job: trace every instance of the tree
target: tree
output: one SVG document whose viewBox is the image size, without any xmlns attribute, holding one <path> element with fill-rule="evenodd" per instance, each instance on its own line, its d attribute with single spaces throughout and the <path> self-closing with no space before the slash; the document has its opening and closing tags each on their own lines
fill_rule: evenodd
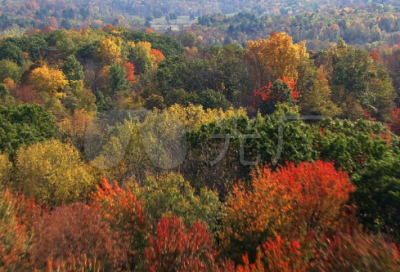
<svg viewBox="0 0 400 272">
<path fill-rule="evenodd" d="M 8 89 L 5 84 L 0 84 L 0 98 L 1 100 L 5 100 L 10 94 L 9 90 Z"/>
<path fill-rule="evenodd" d="M 110 36 L 103 40 L 100 44 L 97 50 L 98 53 L 100 58 L 103 62 L 103 65 L 110 65 L 117 62 L 121 61 L 121 55 L 122 39 L 119 37 L 114 36 L 110 35 Z"/>
<path fill-rule="evenodd" d="M 140 41 L 140 42 L 136 43 L 133 53 L 132 57 L 133 61 L 134 64 L 137 69 L 137 73 L 145 73 L 152 70 L 155 66 L 156 56 L 152 55 L 151 48 L 151 43 L 147 42 L 144 42 Z"/>
<path fill-rule="evenodd" d="M 291 106 L 294 106 L 298 101 L 300 95 L 297 89 L 296 85 L 296 81 L 291 78 L 285 77 L 276 81 L 272 84 L 271 82 L 268 86 L 264 87 L 257 91 L 254 91 L 254 95 L 257 100 L 261 99 L 262 102 L 259 102 L 261 108 L 261 112 L 265 114 L 271 114 L 275 111 L 277 103 L 286 103 Z"/>
<path fill-rule="evenodd" d="M 43 141 L 55 137 L 58 131 L 58 127 L 52 115 L 41 106 L 37 105 L 9 105 L 7 106 L 0 106 L 0 150 L 4 151 L 7 150 L 12 157 L 19 148 L 21 145 L 28 145 Z"/>
<path fill-rule="evenodd" d="M 74 144 L 78 149 L 82 151 L 84 149 L 85 137 L 87 129 L 91 123 L 94 117 L 94 112 L 87 112 L 83 109 L 78 109 L 74 111 L 72 116 L 65 119 L 59 124 L 60 132 L 65 134 L 69 138 L 71 139 Z"/>
<path fill-rule="evenodd" d="M 83 67 L 79 61 L 77 61 L 74 55 L 70 55 L 66 60 L 64 63 L 61 68 L 64 74 L 69 81 L 76 80 L 83 80 L 84 76 Z"/>
<path fill-rule="evenodd" d="M 3 185 L 8 183 L 10 181 L 12 165 L 7 156 L 1 153 L 0 154 L 0 189 L 1 189 Z"/>
<path fill-rule="evenodd" d="M 356 231 L 355 233 L 339 233 L 330 239 L 323 237 L 317 240 L 316 246 L 317 258 L 313 261 L 311 271 L 328 271 L 326 272 L 342 271 L 389 272 L 399 271 L 400 267 L 400 256 L 399 251 L 395 244 L 389 242 L 380 234 L 375 236 Z"/>
<path fill-rule="evenodd" d="M 396 109 L 398 108 L 392 110 L 392 118 L 391 127 L 390 127 L 392 132 L 397 135 L 400 136 L 400 109 Z"/>
<path fill-rule="evenodd" d="M 339 228 L 344 206 L 349 199 L 349 194 L 354 191 L 354 187 L 351 183 L 347 174 L 334 168 L 333 164 L 319 161 L 313 163 L 303 162 L 296 167 L 293 162 L 273 173 L 268 167 L 261 169 L 253 174 L 252 186 L 247 190 L 243 182 L 233 186 L 232 192 L 226 207 L 227 216 L 224 220 L 224 229 L 221 233 L 222 245 L 226 253 L 233 257 L 233 260 L 240 260 L 241 255 L 249 252 L 251 261 L 255 259 L 255 249 L 277 233 L 284 238 L 293 239 L 301 239 L 309 232 L 325 233 Z"/>
<path fill-rule="evenodd" d="M 217 92 L 213 90 L 205 90 L 199 94 L 199 103 L 206 109 L 221 109 L 225 111 L 226 110 L 230 107 L 230 103 L 229 102 L 221 92 Z"/>
<path fill-rule="evenodd" d="M 156 238 L 150 240 L 150 246 L 145 250 L 146 266 L 146 271 L 160 272 L 175 271 L 213 271 L 215 268 L 215 258 L 216 252 L 213 245 L 213 239 L 207 230 L 207 226 L 200 223 L 195 223 L 189 228 L 185 228 L 183 221 L 175 216 L 171 218 L 164 216 L 158 223 L 156 229 Z"/>
<path fill-rule="evenodd" d="M 27 258 L 26 253 L 26 248 L 28 247 L 29 237 L 26 231 L 26 227 L 18 221 L 18 208 L 16 199 L 9 190 L 1 191 L 0 198 L 0 263 L 0 270 L 7 272 L 18 271 L 24 270 L 24 259 Z"/>
<path fill-rule="evenodd" d="M 292 38 L 287 34 L 283 32 L 281 33 L 272 32 L 269 39 L 254 41 L 249 41 L 247 45 L 247 51 L 245 54 L 245 59 L 249 66 L 249 74 L 253 81 L 255 88 L 259 88 L 273 82 L 279 78 L 290 77 L 297 79 L 298 74 L 297 72 L 297 68 L 303 60 L 303 59 L 308 57 L 306 50 L 305 43 L 303 42 L 299 44 L 293 44 Z"/>
<path fill-rule="evenodd" d="M 1 83 L 4 79 L 9 78 L 13 79 L 15 82 L 19 82 L 21 77 L 21 68 L 15 63 L 7 59 L 4 59 L 0 61 L 0 81 Z"/>
<path fill-rule="evenodd" d="M 125 191 L 120 188 L 116 182 L 112 186 L 104 176 L 101 186 L 96 185 L 96 191 L 91 194 L 92 206 L 110 226 L 112 231 L 116 234 L 120 242 L 119 245 L 121 252 L 127 260 L 126 264 L 119 267 L 132 270 L 143 268 L 144 263 L 141 257 L 148 244 L 149 238 L 149 223 L 141 201 L 129 189 Z"/>
<path fill-rule="evenodd" d="M 30 75 L 30 79 L 35 89 L 36 89 L 40 92 L 44 92 L 51 95 L 55 97 L 63 97 L 65 94 L 57 92 L 60 89 L 64 88 L 68 83 L 65 76 L 62 71 L 54 69 L 48 68 L 46 64 L 45 66 L 37 68 L 32 71 Z"/>
<path fill-rule="evenodd" d="M 119 63 L 115 63 L 110 67 L 109 71 L 111 83 L 111 89 L 113 93 L 115 93 L 121 91 L 125 91 L 129 90 L 131 84 L 130 83 L 126 78 L 126 70 Z"/>
<path fill-rule="evenodd" d="M 301 96 L 301 100 L 300 104 L 302 113 L 306 115 L 313 115 L 317 114 L 326 117 L 332 117 L 340 115 L 341 111 L 331 100 L 331 92 L 328 81 L 325 76 L 323 66 L 321 66 L 318 71 L 317 77 L 313 80 L 312 87 L 304 92 L 306 93 Z"/>
<path fill-rule="evenodd" d="M 86 198 L 93 185 L 93 178 L 81 159 L 77 150 L 71 144 L 64 144 L 56 140 L 52 140 L 45 142 L 32 145 L 28 147 L 22 148 L 17 152 L 16 165 L 17 180 L 23 191 L 29 196 L 33 196 L 39 203 L 46 204 L 52 207 L 58 206 L 64 203 L 69 203 Z"/>
<path fill-rule="evenodd" d="M 110 269 L 118 267 L 123 258 L 119 253 L 118 246 L 114 240 L 109 225 L 105 222 L 97 211 L 82 203 L 76 203 L 59 207 L 53 210 L 50 214 L 46 214 L 34 224 L 34 234 L 32 238 L 32 249 L 30 252 L 34 261 L 36 269 L 45 269 L 51 263 L 62 263 L 68 261 L 71 255 L 77 258 L 84 255 L 90 260 L 99 259 L 106 268 Z"/>
<path fill-rule="evenodd" d="M 0 46 L 0 59 L 2 60 L 7 59 L 21 66 L 25 63 L 25 59 L 22 51 L 19 47 L 14 44 L 10 42 L 3 42 Z"/>
<path fill-rule="evenodd" d="M 398 241 L 400 238 L 399 225 L 400 227 L 400 221 L 397 215 L 400 211 L 399 209 L 400 197 L 400 170 L 399 172 L 400 161 L 395 154 L 390 153 L 386 153 L 383 159 L 371 159 L 365 163 L 362 169 L 353 175 L 352 179 L 357 189 L 353 194 L 352 200 L 358 208 L 358 215 L 360 223 L 368 230 L 378 232 L 386 232 Z"/>
<path fill-rule="evenodd" d="M 126 74 L 126 80 L 129 81 L 131 85 L 135 84 L 136 81 L 135 76 L 135 68 L 133 64 L 129 62 L 125 63 L 124 62 L 123 66 L 125 70 Z"/>
<path fill-rule="evenodd" d="M 177 174 L 169 174 L 168 176 L 157 181 L 155 178 L 147 178 L 143 187 L 135 186 L 135 194 L 143 201 L 146 213 L 149 215 L 149 219 L 154 225 L 166 214 L 170 216 L 175 215 L 182 218 L 183 222 L 187 225 L 191 225 L 198 221 L 206 223 L 211 231 L 215 232 L 218 228 L 219 222 L 222 218 L 223 207 L 219 200 L 217 193 L 203 188 L 197 196 L 194 190 L 188 182 L 184 180 L 182 176 Z"/>
</svg>

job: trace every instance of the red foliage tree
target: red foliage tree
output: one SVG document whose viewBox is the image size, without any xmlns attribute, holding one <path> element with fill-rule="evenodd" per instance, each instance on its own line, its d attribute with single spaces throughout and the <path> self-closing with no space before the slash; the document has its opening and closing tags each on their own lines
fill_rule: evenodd
<svg viewBox="0 0 400 272">
<path fill-rule="evenodd" d="M 182 220 L 175 217 L 169 219 L 166 215 L 158 223 L 156 229 L 156 236 L 155 240 L 151 239 L 149 248 L 145 252 L 147 263 L 147 267 L 146 271 L 157 272 L 177 271 L 181 272 L 200 271 L 213 271 L 215 268 L 215 256 L 216 252 L 213 245 L 213 239 L 207 230 L 207 226 L 200 223 L 196 223 L 190 228 L 185 228 Z"/>
<path fill-rule="evenodd" d="M 0 199 L 0 271 L 22 271 L 23 267 L 23 260 L 25 259 L 26 249 L 28 242 L 28 236 L 25 225 L 18 221 L 17 212 L 17 200 L 10 191 L 6 190 L 5 192 L 1 192 Z"/>
<path fill-rule="evenodd" d="M 44 102 L 41 98 L 40 100 L 39 94 L 30 86 L 28 86 L 24 85 L 14 91 L 11 91 L 11 94 L 20 101 L 24 103 L 33 104 L 43 104 Z"/>
<path fill-rule="evenodd" d="M 371 58 L 375 61 L 379 63 L 381 63 L 381 59 L 380 55 L 377 51 L 373 50 L 372 50 L 368 53 L 370 53 Z"/>
<path fill-rule="evenodd" d="M 143 253 L 144 248 L 148 245 L 149 231 L 150 226 L 142 204 L 137 198 L 129 189 L 125 191 L 119 187 L 116 182 L 112 187 L 105 177 L 101 187 L 96 186 L 96 190 L 91 196 L 92 201 L 91 206 L 101 215 L 104 220 L 108 222 L 115 237 L 114 239 L 119 241 L 119 246 L 122 253 L 127 255 L 128 266 L 132 269 L 137 265 L 140 265 L 143 260 L 138 257 L 139 253 Z"/>
<path fill-rule="evenodd" d="M 136 82 L 135 77 L 134 72 L 135 74 L 135 68 L 133 64 L 129 62 L 125 63 L 124 62 L 123 66 L 126 72 L 126 80 L 128 80 L 132 85 Z"/>
<path fill-rule="evenodd" d="M 400 135 L 400 109 L 397 109 L 397 108 L 392 111 L 392 122 L 390 127 L 392 132 L 397 135 Z"/>
</svg>

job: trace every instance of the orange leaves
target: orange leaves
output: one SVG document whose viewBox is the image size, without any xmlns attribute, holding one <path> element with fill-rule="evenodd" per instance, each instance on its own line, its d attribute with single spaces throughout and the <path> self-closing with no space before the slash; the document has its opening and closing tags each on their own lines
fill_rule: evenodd
<svg viewBox="0 0 400 272">
<path fill-rule="evenodd" d="M 157 64 L 158 63 L 165 59 L 165 58 L 164 54 L 159 50 L 157 49 L 153 49 L 152 48 L 151 53 L 154 57 L 156 57 L 157 62 L 156 60 Z"/>
<path fill-rule="evenodd" d="M 136 81 L 134 73 L 135 73 L 135 68 L 133 64 L 129 62 L 125 63 L 124 62 L 123 66 L 125 70 L 126 74 L 126 80 L 127 80 L 133 85 Z"/>
<path fill-rule="evenodd" d="M 221 234 L 223 247 L 230 249 L 240 247 L 252 251 L 255 258 L 254 249 L 264 243 L 268 238 L 278 233 L 284 237 L 302 237 L 311 231 L 325 232 L 337 228 L 338 220 L 342 215 L 342 210 L 349 197 L 349 193 L 355 190 L 354 186 L 350 183 L 348 175 L 341 171 L 336 171 L 333 164 L 320 161 L 312 163 L 304 162 L 296 166 L 292 163 L 273 172 L 268 168 L 260 169 L 260 173 L 253 173 L 253 180 L 250 188 L 246 188 L 245 184 L 241 182 L 234 186 L 226 208 L 227 216 L 225 220 L 225 229 Z M 238 260 L 239 256 L 246 252 L 238 252 L 232 256 Z"/>
</svg>

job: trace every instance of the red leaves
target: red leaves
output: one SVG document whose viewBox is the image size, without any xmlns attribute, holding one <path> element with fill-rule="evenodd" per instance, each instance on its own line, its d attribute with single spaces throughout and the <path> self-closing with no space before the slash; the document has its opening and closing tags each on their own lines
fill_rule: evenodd
<svg viewBox="0 0 400 272">
<path fill-rule="evenodd" d="M 269 103 L 286 102 L 291 102 L 289 101 L 285 101 L 288 99 L 287 94 L 283 93 L 282 90 L 277 89 L 279 90 L 274 89 L 274 85 L 270 82 L 269 85 L 264 87 L 259 90 L 254 91 L 254 96 L 257 97 L 261 98 L 262 101 L 271 102 Z M 282 77 L 284 78 L 277 80 L 288 85 L 288 91 L 290 92 L 290 96 L 289 99 L 293 102 L 298 102 L 298 101 L 300 97 L 300 93 L 296 86 L 297 82 L 297 81 L 292 78 L 288 77 Z"/>
<path fill-rule="evenodd" d="M 392 111 L 392 119 L 391 130 L 394 134 L 399 135 L 400 135 L 400 109 L 397 109 L 397 108 Z"/>
<path fill-rule="evenodd" d="M 91 195 L 92 201 L 91 205 L 104 219 L 109 225 L 116 239 L 119 243 L 121 254 L 126 254 L 131 267 L 140 261 L 137 256 L 140 251 L 144 249 L 147 244 L 149 233 L 149 222 L 143 208 L 142 204 L 130 190 L 122 190 L 115 182 L 113 187 L 104 176 L 102 184 L 102 187 L 96 186 L 96 191 Z"/>
<path fill-rule="evenodd" d="M 299 272 L 306 271 L 306 266 L 303 254 L 300 250 L 300 244 L 297 240 L 287 241 L 283 239 L 278 235 L 276 237 L 276 241 L 270 238 L 263 246 L 264 256 L 268 263 L 268 267 L 267 271 L 293 272 Z"/>
<path fill-rule="evenodd" d="M 126 72 L 126 80 L 127 80 L 133 85 L 136 81 L 134 73 L 135 73 L 135 68 L 133 64 L 129 62 L 125 63 L 124 62 L 123 66 Z"/>
<path fill-rule="evenodd" d="M 149 248 L 145 252 L 147 263 L 147 267 L 146 271 L 160 272 L 173 271 L 186 272 L 193 271 L 210 271 L 215 265 L 215 256 L 216 252 L 213 246 L 213 240 L 207 230 L 207 226 L 200 223 L 196 223 L 190 228 L 186 228 L 183 224 L 182 220 L 175 217 L 170 218 L 166 216 L 158 222 L 156 229 L 156 235 L 155 240 L 151 239 Z"/>
</svg>

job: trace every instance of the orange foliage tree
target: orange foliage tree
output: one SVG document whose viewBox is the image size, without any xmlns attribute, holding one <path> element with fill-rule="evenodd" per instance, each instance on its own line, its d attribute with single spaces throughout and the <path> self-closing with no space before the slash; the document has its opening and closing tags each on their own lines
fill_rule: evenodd
<svg viewBox="0 0 400 272">
<path fill-rule="evenodd" d="M 126 72 L 126 80 L 127 80 L 133 85 L 135 82 L 136 81 L 135 76 L 135 68 L 133 64 L 129 62 L 125 63 L 124 62 L 123 66 Z"/>
<path fill-rule="evenodd" d="M 30 253 L 35 263 L 35 267 L 43 270 L 50 261 L 55 265 L 66 261 L 73 256 L 79 257 L 84 254 L 90 259 L 100 258 L 103 262 L 111 267 L 116 267 L 120 264 L 119 259 L 124 257 L 117 249 L 118 245 L 113 240 L 107 223 L 102 220 L 99 213 L 83 203 L 76 203 L 71 205 L 57 208 L 48 215 L 42 217 L 34 226 L 34 235 L 32 241 L 32 247 Z"/>
<path fill-rule="evenodd" d="M 345 204 L 349 198 L 349 194 L 356 189 L 351 183 L 347 174 L 334 168 L 333 164 L 321 161 L 312 163 L 306 162 L 300 163 L 297 167 L 292 163 L 273 172 L 267 166 L 252 174 L 253 178 L 250 188 L 246 187 L 245 183 L 241 182 L 233 186 L 232 192 L 226 206 L 227 217 L 223 220 L 225 229 L 221 232 L 221 240 L 224 251 L 238 262 L 242 254 L 249 253 L 252 260 L 256 257 L 255 249 L 266 242 L 268 238 L 278 234 L 285 238 L 302 240 L 312 231 L 325 233 L 340 227 L 344 213 Z"/>
<path fill-rule="evenodd" d="M 121 254 L 127 254 L 126 258 L 128 261 L 127 265 L 130 270 L 143 264 L 143 261 L 140 257 L 139 253 L 143 253 L 144 248 L 148 245 L 149 233 L 150 226 L 142 204 L 137 198 L 129 189 L 125 191 L 119 187 L 115 182 L 113 186 L 104 178 L 103 178 L 102 186 L 96 186 L 96 191 L 91 195 L 92 201 L 91 206 L 98 211 L 109 224 L 114 233 L 118 237 L 114 238 L 120 241 L 119 246 L 121 250 Z"/>
</svg>

